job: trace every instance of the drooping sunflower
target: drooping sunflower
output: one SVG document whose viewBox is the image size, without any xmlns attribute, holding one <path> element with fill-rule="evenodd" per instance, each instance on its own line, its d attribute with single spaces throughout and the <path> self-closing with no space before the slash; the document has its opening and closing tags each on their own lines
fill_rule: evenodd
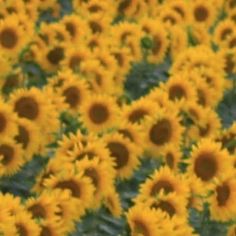
<svg viewBox="0 0 236 236">
<path fill-rule="evenodd" d="M 101 204 L 103 198 L 111 189 L 113 185 L 115 177 L 115 172 L 108 172 L 109 167 L 107 163 L 103 162 L 99 162 L 99 158 L 95 158 L 92 160 L 84 159 L 84 160 L 76 162 L 76 167 L 78 170 L 83 172 L 85 176 L 91 179 L 92 183 L 95 188 L 94 196 L 94 200 L 92 206 L 93 208 L 97 209 Z"/>
<path fill-rule="evenodd" d="M 235 22 L 229 19 L 228 19 L 221 21 L 217 26 L 214 32 L 214 40 L 216 44 L 220 46 L 224 46 L 224 43 L 227 39 L 233 32 L 235 28 Z"/>
<path fill-rule="evenodd" d="M 186 218 L 188 213 L 187 212 L 187 207 L 186 209 L 187 204 L 187 200 L 178 195 L 174 192 L 173 193 L 165 194 L 162 192 L 159 193 L 158 198 L 154 198 L 154 197 L 148 199 L 144 204 L 151 209 L 158 211 L 162 211 L 166 216 L 167 218 L 171 218 L 176 216 L 182 218 Z"/>
<path fill-rule="evenodd" d="M 120 197 L 118 193 L 113 187 L 105 196 L 104 199 L 104 204 L 107 209 L 108 207 L 109 212 L 115 217 L 120 217 L 122 213 L 122 207 Z"/>
<path fill-rule="evenodd" d="M 178 174 L 179 168 L 179 164 L 181 160 L 182 154 L 179 146 L 175 145 L 170 143 L 171 144 L 166 145 L 166 146 L 163 150 L 162 155 L 164 159 L 164 161 L 169 168 L 173 171 L 177 172 Z"/>
<path fill-rule="evenodd" d="M 148 116 L 152 116 L 150 115 L 155 114 L 158 112 L 158 106 L 150 99 L 145 98 L 141 98 L 138 100 L 133 101 L 130 105 L 124 105 L 121 111 L 121 116 L 125 118 L 128 122 L 136 124 L 142 124 Z"/>
<path fill-rule="evenodd" d="M 87 99 L 87 101 L 82 105 L 80 110 L 81 112 L 81 118 L 88 130 L 97 132 L 102 131 L 109 128 L 115 127 L 117 123 L 117 118 L 119 111 L 118 107 L 114 99 L 110 96 L 103 94 L 105 95 L 99 94 L 101 95 L 94 95 Z"/>
<path fill-rule="evenodd" d="M 226 177 L 219 181 L 218 182 L 214 188 L 214 193 L 210 199 L 210 206 L 211 218 L 218 221 L 227 221 L 235 217 L 236 213 L 236 207 L 234 203 L 234 200 L 236 196 L 236 181 L 233 175 L 230 177 Z"/>
<path fill-rule="evenodd" d="M 139 194 L 135 201 L 137 202 L 141 201 L 145 201 L 152 197 L 156 197 L 162 191 L 166 194 L 174 192 L 179 196 L 185 198 L 183 199 L 187 199 L 189 192 L 188 185 L 181 176 L 173 172 L 172 170 L 165 166 L 155 171 L 142 185 L 141 183 Z"/>
<path fill-rule="evenodd" d="M 45 121 L 46 123 L 48 112 L 48 106 L 46 98 L 45 98 L 40 90 L 36 88 L 30 88 L 29 90 L 23 89 L 19 89 L 12 93 L 10 97 L 10 103 L 13 107 L 14 110 L 20 118 L 25 118 L 37 123 L 37 125 L 42 125 Z"/>
<path fill-rule="evenodd" d="M 7 140 L 2 140 L 0 143 L 0 175 L 11 175 L 17 172 L 24 163 L 25 161 L 23 157 L 23 151 L 21 146 L 13 141 L 12 139 L 5 139 Z"/>
<path fill-rule="evenodd" d="M 13 112 L 12 107 L 1 99 L 0 100 L 0 132 L 1 138 L 6 138 L 6 137 L 10 138 L 15 136 L 17 132 L 17 128 L 16 121 L 17 117 L 15 113 Z"/>
<path fill-rule="evenodd" d="M 162 150 L 167 144 L 172 143 L 176 145 L 178 145 L 181 143 L 183 128 L 180 123 L 180 120 L 176 112 L 165 112 L 162 110 L 160 110 L 157 115 L 156 115 L 152 117 L 148 118 L 143 127 L 145 135 L 145 139 L 146 147 L 147 150 L 152 156 L 157 157 L 160 155 Z"/>
<path fill-rule="evenodd" d="M 126 216 L 130 229 L 131 227 L 131 235 L 134 236 L 140 235 L 147 236 L 154 236 L 159 235 L 158 227 L 158 224 L 162 222 L 164 218 L 162 214 L 162 218 L 157 218 L 155 212 L 152 210 L 140 204 L 141 205 L 135 205 L 134 207 L 130 208 L 128 212 L 127 211 Z"/>
<path fill-rule="evenodd" d="M 31 122 L 31 121 L 24 118 L 19 118 L 21 119 L 17 119 L 18 128 L 18 132 L 14 137 L 17 143 L 21 144 L 24 151 L 24 156 L 26 160 L 30 160 L 34 154 L 35 154 L 38 152 L 40 144 L 40 132 L 38 128 L 35 123 Z"/>
<path fill-rule="evenodd" d="M 30 214 L 28 212 L 24 211 L 22 211 L 14 216 L 14 223 L 17 230 L 18 235 L 31 236 L 39 236 L 40 230 L 40 228 L 36 222 L 32 219 Z"/>
<path fill-rule="evenodd" d="M 122 136 L 121 134 L 117 133 L 112 133 L 114 134 L 109 134 L 103 137 L 110 154 L 111 159 L 114 159 L 115 163 L 115 168 L 117 172 L 117 176 L 121 178 L 128 178 L 132 175 L 134 170 L 138 167 L 139 164 L 138 155 L 139 154 L 135 147 L 135 146 L 129 139 Z"/>
<path fill-rule="evenodd" d="M 206 187 L 211 187 L 212 181 L 215 178 L 222 176 L 222 174 L 229 173 L 231 172 L 233 167 L 231 165 L 230 157 L 228 153 L 225 149 L 221 149 L 221 145 L 220 144 L 215 142 L 210 139 L 201 139 L 201 141 L 197 144 L 198 145 L 193 147 L 189 160 L 190 164 L 188 168 L 188 172 L 199 178 L 204 184 L 205 182 Z"/>
</svg>

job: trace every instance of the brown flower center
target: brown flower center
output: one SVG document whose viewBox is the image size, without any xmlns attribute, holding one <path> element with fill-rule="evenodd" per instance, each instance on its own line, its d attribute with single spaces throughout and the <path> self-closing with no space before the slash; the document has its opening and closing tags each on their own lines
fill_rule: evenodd
<svg viewBox="0 0 236 236">
<path fill-rule="evenodd" d="M 216 190 L 217 197 L 216 195 L 217 201 L 219 206 L 223 206 L 226 205 L 228 198 L 229 200 L 230 194 L 230 189 L 229 187 L 226 183 L 222 185 L 217 187 Z"/>
<path fill-rule="evenodd" d="M 30 141 L 30 138 L 29 133 L 26 128 L 20 125 L 18 130 L 18 134 L 15 138 L 15 140 L 19 143 L 21 143 L 24 149 L 26 149 Z"/>
<path fill-rule="evenodd" d="M 166 162 L 168 166 L 172 169 L 174 168 L 174 158 L 173 154 L 169 152 L 169 153 L 166 154 Z"/>
<path fill-rule="evenodd" d="M 73 180 L 64 180 L 66 181 L 61 181 L 56 184 L 55 188 L 65 189 L 69 189 L 71 192 L 73 197 L 75 197 L 79 198 L 81 195 L 81 191 L 79 185 Z"/>
<path fill-rule="evenodd" d="M 138 235 L 149 236 L 151 235 L 148 229 L 148 228 L 145 224 L 145 223 L 138 219 L 135 219 L 133 223 L 134 223 L 134 228 L 135 234 L 133 235 Z"/>
<path fill-rule="evenodd" d="M 125 145 L 121 143 L 117 142 L 109 142 L 107 146 L 110 151 L 111 155 L 111 156 L 115 158 L 116 166 L 117 169 L 121 169 L 122 167 L 126 166 L 129 160 L 129 152 Z"/>
<path fill-rule="evenodd" d="M 117 131 L 124 136 L 124 137 L 129 139 L 129 140 L 133 142 L 134 140 L 132 134 L 126 129 L 121 129 Z"/>
<path fill-rule="evenodd" d="M 14 108 L 14 109 L 17 113 L 19 117 L 22 117 L 27 118 L 31 120 L 35 120 L 38 117 L 39 113 L 39 106 L 36 100 L 32 97 L 28 96 L 23 96 L 25 97 L 20 97 L 16 102 Z"/>
<path fill-rule="evenodd" d="M 5 130 L 7 123 L 7 121 L 4 115 L 5 114 L 0 113 L 0 132 L 3 132 Z"/>
<path fill-rule="evenodd" d="M 159 36 L 154 36 L 153 39 L 153 46 L 152 50 L 153 54 L 157 55 L 160 51 L 162 46 L 162 42 Z"/>
<path fill-rule="evenodd" d="M 132 1 L 130 0 L 125 0 L 121 2 L 118 7 L 118 11 L 121 12 L 125 11 L 125 9 L 127 9 L 130 5 Z"/>
<path fill-rule="evenodd" d="M 206 104 L 206 97 L 204 91 L 200 89 L 197 89 L 197 91 L 198 103 L 203 106 L 207 105 Z"/>
<path fill-rule="evenodd" d="M 103 31 L 102 27 L 101 26 L 98 22 L 92 21 L 88 24 L 90 25 L 90 29 L 91 29 L 93 34 L 100 33 Z"/>
<path fill-rule="evenodd" d="M 17 231 L 19 236 L 28 236 L 29 235 L 26 227 L 23 225 L 19 223 L 17 223 L 16 226 Z"/>
<path fill-rule="evenodd" d="M 92 122 L 99 125 L 100 124 L 101 124 L 107 121 L 109 117 L 109 112 L 107 107 L 106 106 L 106 105 L 98 103 L 93 104 L 90 108 L 89 112 L 89 116 Z"/>
<path fill-rule="evenodd" d="M 103 9 L 98 5 L 93 5 L 88 8 L 88 9 L 91 13 L 95 13 L 100 11 Z"/>
<path fill-rule="evenodd" d="M 75 55 L 71 57 L 69 63 L 69 65 L 70 69 L 74 70 L 78 69 L 82 61 L 82 59 L 81 55 Z"/>
<path fill-rule="evenodd" d="M 234 39 L 230 40 L 229 45 L 230 48 L 232 48 L 236 47 L 236 38 L 232 38 Z"/>
<path fill-rule="evenodd" d="M 116 52 L 118 53 L 113 53 L 113 55 L 115 58 L 115 59 L 120 67 L 122 67 L 124 64 L 124 59 L 122 55 L 123 54 Z"/>
<path fill-rule="evenodd" d="M 41 205 L 39 204 L 41 203 L 37 203 L 28 208 L 28 212 L 29 210 L 32 214 L 34 218 L 46 218 L 46 214 L 47 215 L 45 210 L 43 206 Z"/>
<path fill-rule="evenodd" d="M 148 112 L 145 110 L 141 108 L 139 108 L 135 110 L 131 112 L 131 113 L 128 118 L 130 122 L 135 123 L 139 123 L 147 114 L 148 116 Z"/>
<path fill-rule="evenodd" d="M 194 13 L 195 18 L 198 22 L 202 22 L 206 20 L 208 17 L 208 10 L 203 6 L 199 6 L 195 8 Z"/>
<path fill-rule="evenodd" d="M 225 40 L 227 36 L 231 34 L 233 32 L 231 28 L 225 28 L 221 33 L 221 40 Z"/>
<path fill-rule="evenodd" d="M 42 225 L 41 230 L 40 236 L 53 236 L 53 234 L 50 228 L 45 226 L 43 226 Z"/>
<path fill-rule="evenodd" d="M 76 34 L 76 27 L 73 25 L 74 24 L 69 22 L 65 24 L 66 29 L 73 38 Z"/>
<path fill-rule="evenodd" d="M 0 42 L 3 47 L 9 49 L 11 49 L 15 47 L 18 41 L 18 38 L 16 33 L 13 29 L 9 28 L 7 28 L 3 29 L 0 33 Z"/>
<path fill-rule="evenodd" d="M 176 211 L 173 205 L 167 201 L 162 200 L 158 203 L 151 204 L 153 205 L 150 207 L 156 208 L 154 209 L 159 209 L 165 212 L 171 217 L 176 213 Z"/>
<path fill-rule="evenodd" d="M 96 170 L 97 169 L 91 168 L 89 168 L 85 170 L 84 174 L 89 177 L 92 181 L 93 185 L 96 187 L 98 187 L 99 183 L 99 176 Z"/>
<path fill-rule="evenodd" d="M 234 69 L 235 65 L 233 57 L 233 55 L 227 55 L 225 59 L 226 59 L 225 71 L 228 73 L 232 73 Z"/>
<path fill-rule="evenodd" d="M 172 127 L 170 121 L 166 119 L 163 119 L 159 121 L 152 126 L 149 132 L 149 136 L 151 141 L 156 145 L 163 145 L 168 142 L 171 138 L 172 131 Z"/>
<path fill-rule="evenodd" d="M 56 65 L 58 65 L 60 62 L 64 57 L 64 49 L 61 47 L 56 47 L 54 48 L 48 52 L 47 57 L 47 58 L 51 64 Z"/>
<path fill-rule="evenodd" d="M 151 189 L 151 196 L 155 196 L 157 194 L 163 189 L 165 193 L 169 193 L 174 191 L 172 184 L 166 180 L 160 180 L 155 183 L 154 184 Z"/>
<path fill-rule="evenodd" d="M 214 157 L 214 154 L 210 153 L 201 153 L 196 159 L 194 165 L 194 171 L 197 176 L 203 181 L 208 181 L 210 180 L 216 175 L 217 171 L 218 168 L 217 163 Z"/>
<path fill-rule="evenodd" d="M 71 108 L 73 108 L 77 107 L 77 106 L 80 102 L 80 93 L 79 89 L 75 86 L 70 86 L 72 87 L 69 87 L 63 91 L 63 95 L 65 98 L 66 103 L 68 103 L 69 104 Z"/>
<path fill-rule="evenodd" d="M 178 99 L 178 100 L 184 97 L 186 97 L 186 93 L 182 86 L 180 85 L 174 85 L 170 87 L 169 92 L 169 98 L 172 100 Z"/>
<path fill-rule="evenodd" d="M 14 149 L 10 146 L 6 144 L 2 144 L 0 147 L 0 157 L 2 154 L 3 158 L 2 161 L 1 161 L 3 165 L 8 165 L 14 158 Z"/>
</svg>

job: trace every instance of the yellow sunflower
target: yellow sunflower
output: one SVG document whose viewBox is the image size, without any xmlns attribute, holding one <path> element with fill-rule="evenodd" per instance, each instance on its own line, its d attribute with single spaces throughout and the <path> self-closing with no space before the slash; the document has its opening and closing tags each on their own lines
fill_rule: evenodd
<svg viewBox="0 0 236 236">
<path fill-rule="evenodd" d="M 148 118 L 143 127 L 145 134 L 145 138 L 146 148 L 149 153 L 153 156 L 158 157 L 161 153 L 161 152 L 166 145 L 172 143 L 176 145 L 178 145 L 181 143 L 183 128 L 180 123 L 180 120 L 178 116 L 175 111 L 171 113 L 172 112 L 165 112 L 164 110 L 160 110 L 157 114 L 152 117 Z"/>
<path fill-rule="evenodd" d="M 162 191 L 166 194 L 174 192 L 179 196 L 185 198 L 183 199 L 187 199 L 189 195 L 189 192 L 188 185 L 180 175 L 174 173 L 172 170 L 165 166 L 166 167 L 161 167 L 160 169 L 155 171 L 142 185 L 141 183 L 139 194 L 135 201 L 137 202 L 141 201 L 145 201 L 150 198 L 152 197 L 156 197 Z"/>
<path fill-rule="evenodd" d="M 145 121 L 147 117 L 158 112 L 158 107 L 151 99 L 143 98 L 143 97 L 138 100 L 133 101 L 131 104 L 123 106 L 121 112 L 121 116 L 125 118 L 126 121 L 132 123 L 137 124 L 141 124 Z"/>
<path fill-rule="evenodd" d="M 45 179 L 44 184 L 45 182 L 45 187 L 52 189 L 58 189 L 65 190 L 70 192 L 72 197 L 80 200 L 84 209 L 90 207 L 93 200 L 93 196 L 95 188 L 94 187 L 90 178 L 86 177 L 84 177 L 82 172 L 77 173 L 75 169 L 72 167 L 71 169 L 67 168 L 62 170 L 54 176 L 52 174 L 49 179 Z"/>
<path fill-rule="evenodd" d="M 102 202 L 103 197 L 107 195 L 107 193 L 111 190 L 114 183 L 115 176 L 115 172 L 108 172 L 109 167 L 107 163 L 103 162 L 99 162 L 99 158 L 95 158 L 92 160 L 84 159 L 84 160 L 76 162 L 76 167 L 78 170 L 83 172 L 85 176 L 91 179 L 92 183 L 95 188 L 94 197 L 94 201 L 92 205 L 92 207 L 96 209 L 99 208 Z"/>
<path fill-rule="evenodd" d="M 230 177 L 226 177 L 217 182 L 215 187 L 213 188 L 214 193 L 210 199 L 210 208 L 211 218 L 218 221 L 228 221 L 235 217 L 236 215 L 236 207 L 234 203 L 234 202 L 236 195 L 236 181 L 234 177 L 234 176 Z"/>
<path fill-rule="evenodd" d="M 110 157 L 115 160 L 115 168 L 117 172 L 117 176 L 121 178 L 130 178 L 133 173 L 133 171 L 137 168 L 139 164 L 138 155 L 139 154 L 135 147 L 135 146 L 129 139 L 124 137 L 121 134 L 115 133 L 111 134 L 107 134 L 107 135 L 103 137 L 107 147 L 110 153 Z"/>
<path fill-rule="evenodd" d="M 18 132 L 15 136 L 15 139 L 17 143 L 21 144 L 24 151 L 24 156 L 26 160 L 30 160 L 34 154 L 35 154 L 38 152 L 41 141 L 40 140 L 40 132 L 37 126 L 32 122 L 31 121 L 24 118 L 21 118 L 17 120 L 18 128 Z"/>
<path fill-rule="evenodd" d="M 11 175 L 17 172 L 24 163 L 25 161 L 23 157 L 23 151 L 20 145 L 16 143 L 11 139 L 5 139 L 7 140 L 2 140 L 0 143 L 0 175 Z"/>
<path fill-rule="evenodd" d="M 31 216 L 28 212 L 24 212 L 24 211 L 14 216 L 14 223 L 17 230 L 18 235 L 26 235 L 39 236 L 40 231 L 40 227 L 38 225 L 31 217 Z"/>
<path fill-rule="evenodd" d="M 162 214 L 162 219 L 159 215 L 158 219 L 156 216 L 157 216 L 154 211 L 146 207 L 146 208 L 142 205 L 137 205 L 131 208 L 130 208 L 128 212 L 127 211 L 126 216 L 130 229 L 131 227 L 131 235 L 134 236 L 142 235 L 145 236 L 155 236 L 159 235 L 158 224 L 162 223 L 164 218 Z"/>
<path fill-rule="evenodd" d="M 38 125 L 42 125 L 43 123 L 47 121 L 48 111 L 48 106 L 47 101 L 43 94 L 39 89 L 35 88 L 32 88 L 28 90 L 24 89 L 19 89 L 12 93 L 10 99 L 10 104 L 12 105 L 14 110 L 20 118 L 25 118 L 37 123 Z"/>
<path fill-rule="evenodd" d="M 80 110 L 81 114 L 81 118 L 88 130 L 97 132 L 106 130 L 106 129 L 114 127 L 117 125 L 117 118 L 119 111 L 118 107 L 114 99 L 110 96 L 103 94 L 104 95 L 100 94 L 101 95 L 94 95 L 87 99 L 85 103 L 82 105 Z"/>
<path fill-rule="evenodd" d="M 16 57 L 22 49 L 27 38 L 22 28 L 19 24 L 17 19 L 18 19 L 16 15 L 12 15 L 0 21 L 0 45 L 1 51 L 5 53 L 7 57 L 12 57 L 12 58 Z"/>
<path fill-rule="evenodd" d="M 16 135 L 17 131 L 17 127 L 16 122 L 17 117 L 15 113 L 13 111 L 11 106 L 9 106 L 9 104 L 0 99 L 0 132 L 1 138 L 6 138 L 6 137 L 10 138 L 15 136 L 13 135 Z"/>
<path fill-rule="evenodd" d="M 230 157 L 227 151 L 223 149 L 221 149 L 221 145 L 220 144 L 215 142 L 210 139 L 201 139 L 201 141 L 197 144 L 198 145 L 193 147 L 190 157 L 190 161 L 189 159 L 190 164 L 188 168 L 188 172 L 199 178 L 206 186 L 206 188 L 211 186 L 213 179 L 221 176 L 226 173 L 231 173 L 233 167 L 231 165 Z"/>
<path fill-rule="evenodd" d="M 108 207 L 109 212 L 115 217 L 120 217 L 122 213 L 122 207 L 120 197 L 118 193 L 113 187 L 112 189 L 110 189 L 104 197 L 104 204 L 107 209 Z"/>
<path fill-rule="evenodd" d="M 205 2 L 207 1 L 201 0 L 197 0 L 192 2 L 190 7 L 191 11 L 191 15 L 193 24 L 203 24 L 207 27 L 211 26 L 213 24 L 216 17 L 216 9 L 212 7 L 211 1 Z"/>
<path fill-rule="evenodd" d="M 53 220 L 48 220 L 46 221 L 42 221 L 40 224 L 40 235 L 43 236 L 56 236 L 65 235 L 66 233 L 66 229 L 62 227 L 61 222 L 60 222 Z"/>
</svg>

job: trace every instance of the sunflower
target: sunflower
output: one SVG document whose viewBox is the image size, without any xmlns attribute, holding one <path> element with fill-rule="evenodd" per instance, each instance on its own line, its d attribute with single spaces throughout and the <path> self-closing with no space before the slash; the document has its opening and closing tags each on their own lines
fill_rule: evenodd
<svg viewBox="0 0 236 236">
<path fill-rule="evenodd" d="M 212 41 L 211 37 L 206 29 L 205 25 L 201 24 L 195 24 L 197 25 L 193 25 L 190 32 L 191 34 L 190 38 L 191 37 L 194 43 L 195 44 L 199 46 L 202 45 L 208 46 L 206 47 L 210 48 L 211 46 L 211 41 Z"/>
<path fill-rule="evenodd" d="M 6 137 L 10 138 L 15 136 L 13 135 L 16 135 L 17 131 L 17 126 L 15 122 L 16 122 L 17 117 L 15 113 L 13 112 L 12 107 L 1 99 L 0 100 L 0 132 L 1 138 L 6 138 Z"/>
<path fill-rule="evenodd" d="M 203 24 L 208 27 L 212 25 L 216 17 L 216 9 L 212 7 L 211 2 L 212 1 L 205 2 L 207 1 L 201 0 L 197 0 L 193 2 L 192 3 L 190 7 L 191 7 L 191 12 L 192 20 L 193 24 Z"/>
<path fill-rule="evenodd" d="M 236 122 L 233 122 L 231 126 L 226 129 L 220 130 L 222 131 L 218 133 L 218 137 L 216 137 L 216 141 L 220 142 L 222 145 L 222 147 L 227 149 L 229 153 L 233 155 L 234 154 L 236 153 L 236 148 L 234 144 L 233 146 L 233 143 L 236 137 Z"/>
<path fill-rule="evenodd" d="M 61 64 L 62 66 L 63 67 L 71 69 L 75 73 L 80 71 L 80 69 L 81 63 L 85 61 L 89 58 L 90 58 L 90 50 L 85 47 L 81 46 L 79 47 L 77 46 L 76 48 L 74 47 L 67 48 L 64 59 Z"/>
<path fill-rule="evenodd" d="M 168 7 L 169 7 L 175 11 L 177 13 L 178 13 L 181 18 L 182 22 L 186 24 L 189 22 L 190 16 L 188 8 L 189 8 L 189 4 L 190 3 L 179 0 L 175 0 L 177 1 L 171 1 L 168 3 Z"/>
<path fill-rule="evenodd" d="M 41 231 L 40 232 L 40 236 L 58 236 L 65 235 L 66 233 L 66 229 L 62 227 L 61 222 L 60 222 L 53 220 L 49 220 L 45 221 L 44 220 L 41 224 L 40 222 L 40 227 Z"/>
<path fill-rule="evenodd" d="M 144 201 L 152 197 L 155 197 L 159 195 L 162 190 L 165 194 L 176 192 L 177 195 L 182 197 L 185 199 L 188 197 L 189 193 L 188 185 L 187 184 L 180 175 L 175 174 L 172 170 L 165 166 L 166 167 L 161 167 L 160 169 L 155 171 L 140 187 L 139 195 L 138 196 L 135 201 L 137 202 Z"/>
<path fill-rule="evenodd" d="M 59 210 L 56 214 L 60 217 L 61 226 L 67 233 L 71 232 L 75 230 L 75 220 L 79 220 L 81 216 L 83 216 L 85 212 L 83 208 L 81 208 L 81 203 L 78 199 L 72 198 L 69 192 L 58 189 L 54 189 L 52 193 L 55 197 L 56 203 Z"/>
<path fill-rule="evenodd" d="M 38 152 L 40 144 L 40 132 L 37 126 L 32 122 L 31 121 L 24 118 L 19 118 L 21 119 L 17 119 L 18 131 L 14 138 L 17 143 L 21 144 L 24 151 L 24 155 L 26 160 L 30 160 L 34 154 L 35 154 Z"/>
<path fill-rule="evenodd" d="M 14 216 L 14 223 L 17 230 L 17 235 L 32 236 L 39 236 L 40 230 L 40 228 L 31 217 L 31 216 L 28 212 L 24 212 L 24 211 Z"/>
<path fill-rule="evenodd" d="M 174 26 L 173 26 L 170 31 L 170 36 L 171 40 L 170 41 L 170 51 L 172 59 L 173 60 L 178 56 L 180 52 L 181 52 L 185 49 L 186 49 L 188 45 L 188 41 L 187 34 L 184 28 L 178 25 Z"/>
<path fill-rule="evenodd" d="M 43 124 L 43 123 L 47 121 L 48 111 L 48 102 L 41 91 L 39 89 L 35 88 L 30 88 L 29 90 L 23 89 L 19 89 L 12 93 L 10 97 L 10 103 L 13 107 L 14 110 L 20 118 L 25 118 L 34 122 L 36 122 L 39 126 Z"/>
<path fill-rule="evenodd" d="M 232 171 L 232 168 L 229 155 L 227 151 L 223 149 L 221 149 L 221 145 L 220 144 L 215 142 L 210 139 L 201 139 L 201 141 L 196 144 L 198 145 L 193 147 L 190 157 L 190 161 L 189 159 L 190 164 L 188 168 L 188 172 L 199 178 L 203 183 L 205 183 L 207 188 L 210 187 L 213 179 L 222 176 L 222 174 L 229 173 Z"/>
<path fill-rule="evenodd" d="M 234 50 L 222 50 L 221 49 L 220 54 L 222 57 L 224 61 L 223 66 L 224 64 L 224 70 L 227 75 L 230 75 L 235 73 L 236 71 L 235 56 L 236 58 Z"/>
<path fill-rule="evenodd" d="M 138 0 L 123 0 L 117 4 L 117 12 L 121 14 L 123 14 L 127 16 L 132 16 L 135 12 L 137 10 Z"/>
<path fill-rule="evenodd" d="M 17 144 L 11 139 L 5 139 L 7 140 L 2 140 L 0 143 L 0 175 L 11 175 L 17 172 L 24 163 L 25 161 L 23 158 L 23 151 L 21 147 L 21 145 Z"/>
<path fill-rule="evenodd" d="M 228 229 L 227 236 L 235 236 L 236 232 L 236 224 L 231 225 L 233 226 L 228 227 Z"/>
<path fill-rule="evenodd" d="M 69 106 L 69 111 L 71 111 L 73 113 L 78 113 L 79 110 L 82 105 L 85 101 L 89 93 L 88 92 L 88 87 L 87 83 L 83 80 L 72 74 L 64 82 L 62 86 L 58 89 L 57 90 L 58 94 L 64 98 L 64 102 Z"/>
<path fill-rule="evenodd" d="M 3 20 L 0 21 L 0 45 L 1 51 L 3 51 L 8 57 L 12 57 L 12 58 L 16 57 L 22 49 L 27 38 L 28 37 L 24 35 L 24 32 L 22 28 L 19 24 L 17 19 L 18 19 L 16 15 L 11 15 L 13 16 L 9 16 Z"/>
<path fill-rule="evenodd" d="M 173 171 L 178 172 L 179 170 L 179 164 L 181 160 L 182 154 L 179 146 L 175 145 L 171 143 L 167 145 L 166 146 L 163 151 L 161 155 L 164 157 L 164 161 L 167 166 Z"/>
<path fill-rule="evenodd" d="M 138 152 L 135 147 L 135 146 L 128 138 L 124 138 L 121 134 L 115 133 L 111 134 L 107 134 L 107 135 L 103 137 L 107 147 L 110 153 L 110 157 L 115 160 L 115 168 L 117 172 L 117 176 L 121 178 L 128 178 L 132 175 L 134 170 L 138 167 L 139 163 L 138 156 Z"/>
<path fill-rule="evenodd" d="M 113 81 L 113 78 L 114 74 L 108 70 L 103 68 L 100 64 L 98 60 L 96 60 L 92 59 L 87 61 L 81 65 L 81 71 L 83 75 L 87 80 L 91 91 L 97 93 L 101 93 L 114 94 L 114 90 L 115 84 Z"/>
<path fill-rule="evenodd" d="M 236 207 L 234 203 L 234 200 L 236 196 L 236 181 L 234 177 L 226 177 L 224 178 L 218 182 L 214 188 L 214 193 L 210 199 L 210 208 L 211 218 L 218 221 L 228 221 L 235 217 L 236 213 Z"/>
<path fill-rule="evenodd" d="M 105 95 L 99 94 L 101 95 L 94 95 L 87 99 L 87 101 L 82 105 L 80 110 L 81 112 L 81 118 L 87 128 L 91 131 L 100 132 L 98 131 L 103 131 L 109 128 L 115 127 L 117 123 L 118 107 L 115 102 L 113 98 L 109 96 L 104 94 Z"/>
<path fill-rule="evenodd" d="M 190 102 L 194 102 L 197 100 L 197 96 L 196 91 L 193 85 L 189 80 L 189 74 L 187 73 L 179 73 L 170 77 L 167 82 L 163 85 L 162 86 L 163 90 L 167 91 L 168 95 L 170 100 L 176 103 L 177 107 L 179 105 L 184 106 L 187 101 Z"/>
<path fill-rule="evenodd" d="M 86 177 L 84 177 L 82 172 L 78 173 L 76 171 L 73 167 L 71 168 L 65 168 L 55 175 L 51 175 L 49 179 L 45 179 L 44 183 L 46 188 L 54 189 L 58 189 L 65 190 L 70 192 L 72 197 L 80 200 L 84 209 L 90 207 L 93 200 L 94 188 L 94 187 L 90 178 Z"/>
<path fill-rule="evenodd" d="M 162 192 L 161 191 L 157 198 L 149 198 L 144 204 L 151 209 L 158 211 L 156 212 L 162 211 L 167 217 L 168 218 L 177 217 L 182 218 L 186 218 L 188 213 L 187 210 L 186 205 L 187 207 L 187 199 L 184 198 L 176 194 L 175 192 L 167 194 L 167 195 Z"/>
<path fill-rule="evenodd" d="M 122 213 L 122 207 L 120 197 L 119 195 L 114 188 L 110 189 L 109 190 L 104 197 L 104 204 L 107 209 L 108 207 L 109 212 L 115 217 L 120 217 Z"/>
<path fill-rule="evenodd" d="M 100 207 L 101 201 L 105 195 L 109 192 L 113 185 L 115 177 L 115 171 L 111 172 L 108 172 L 109 167 L 107 163 L 103 162 L 99 162 L 99 158 L 95 158 L 92 160 L 84 159 L 84 160 L 76 162 L 76 167 L 78 170 L 83 172 L 85 176 L 91 179 L 92 183 L 95 188 L 94 197 L 94 203 L 91 205 L 96 209 Z"/>
<path fill-rule="evenodd" d="M 130 105 L 124 105 L 121 111 L 121 116 L 124 117 L 126 121 L 135 124 L 141 124 L 145 121 L 147 117 L 157 113 L 158 111 L 158 107 L 154 102 L 149 99 L 145 98 L 141 98 L 138 100 L 133 101 Z"/>
<path fill-rule="evenodd" d="M 25 203 L 25 207 L 30 214 L 31 214 L 34 219 L 41 219 L 45 220 L 58 219 L 57 213 L 59 212 L 59 209 L 56 203 L 57 199 L 55 197 L 51 192 L 47 191 L 43 191 L 38 197 L 34 198 L 29 198 Z"/>
<path fill-rule="evenodd" d="M 165 112 L 162 110 L 160 110 L 157 115 L 148 118 L 143 127 L 145 134 L 145 140 L 147 151 L 153 156 L 158 157 L 158 153 L 160 155 L 163 148 L 168 144 L 172 143 L 176 145 L 178 145 L 181 141 L 182 136 L 183 128 L 180 123 L 179 117 L 177 115 L 175 111 L 169 112 Z"/>
<path fill-rule="evenodd" d="M 214 41 L 217 45 L 222 46 L 223 46 L 225 41 L 231 36 L 235 28 L 235 22 L 229 19 L 224 19 L 226 20 L 221 21 L 217 26 L 214 32 Z"/>
<path fill-rule="evenodd" d="M 91 34 L 105 35 L 107 34 L 110 27 L 109 27 L 112 21 L 112 20 L 109 16 L 105 15 L 102 18 L 98 15 L 89 15 L 86 20 L 86 22 L 87 26 L 86 26 L 89 30 Z"/>
<path fill-rule="evenodd" d="M 159 235 L 159 231 L 157 226 L 162 222 L 164 217 L 161 214 L 162 218 L 157 216 L 154 211 L 140 204 L 133 207 L 129 209 L 129 210 L 126 214 L 126 216 L 129 226 L 131 229 L 131 235 L 134 236 L 140 235 L 147 236 L 154 236 Z"/>
</svg>

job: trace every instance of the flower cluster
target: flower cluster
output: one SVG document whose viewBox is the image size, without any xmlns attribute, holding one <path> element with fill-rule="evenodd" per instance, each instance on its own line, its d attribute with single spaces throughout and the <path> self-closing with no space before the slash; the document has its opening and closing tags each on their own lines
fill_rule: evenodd
<svg viewBox="0 0 236 236">
<path fill-rule="evenodd" d="M 208 219 L 225 225 L 228 236 L 235 236 L 236 228 L 236 130 L 236 122 L 223 120 L 218 108 L 226 93 L 236 93 L 236 5 L 234 0 L 186 0 L 144 0 L 86 0 L 61 1 L 53 0 L 1 0 L 0 5 L 0 143 L 0 236 L 54 236 L 71 235 L 76 229 L 78 221 L 82 224 L 85 216 L 104 207 L 111 218 L 125 218 L 131 236 L 201 235 L 202 229 L 191 223 L 191 214 L 209 215 Z M 4 182 L 21 173 L 26 176 L 25 168 L 39 158 L 40 164 L 29 180 L 30 184 L 25 183 L 27 194 L 22 194 L 17 187 L 4 186 Z M 138 191 L 125 202 L 119 185 L 134 180 L 139 186 Z M 131 72 L 142 67 L 154 69 L 147 75 L 141 74 L 135 79 Z M 134 178 L 145 167 L 144 162 L 152 162 L 153 172 L 147 168 L 145 177 Z"/>
</svg>

